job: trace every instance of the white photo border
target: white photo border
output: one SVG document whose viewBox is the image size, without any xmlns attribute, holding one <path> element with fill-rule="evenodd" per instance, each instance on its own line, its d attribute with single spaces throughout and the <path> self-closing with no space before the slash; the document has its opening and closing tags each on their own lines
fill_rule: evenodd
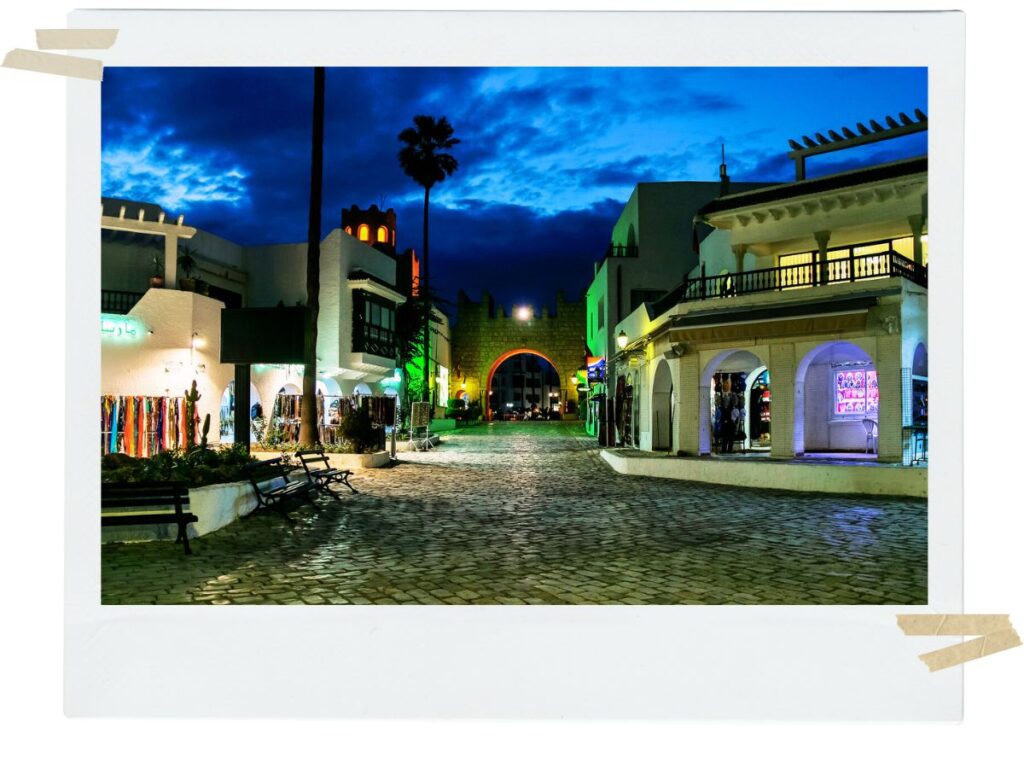
<svg viewBox="0 0 1024 768">
<path fill-rule="evenodd" d="M 69 28 L 119 28 L 117 44 L 101 56 L 107 66 L 922 66 L 929 68 L 930 425 L 929 538 L 927 606 L 786 607 L 686 606 L 310 606 L 103 606 L 100 601 L 99 473 L 95 415 L 100 386 L 100 342 L 95 329 L 96 296 L 100 293 L 100 83 L 68 80 L 67 399 L 65 550 L 65 712 L 85 716 L 290 716 L 961 720 L 963 668 L 931 674 L 915 656 L 926 648 L 899 633 L 894 616 L 901 612 L 959 613 L 963 605 L 963 233 L 964 15 L 957 12 L 893 13 L 736 13 L 228 11 L 89 11 L 70 13 Z M 424 39 L 443 39 L 443 45 L 426 48 Z"/>
</svg>

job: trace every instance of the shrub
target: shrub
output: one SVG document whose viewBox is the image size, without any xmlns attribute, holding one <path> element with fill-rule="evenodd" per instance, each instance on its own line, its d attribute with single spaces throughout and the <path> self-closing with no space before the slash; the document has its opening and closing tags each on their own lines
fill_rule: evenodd
<svg viewBox="0 0 1024 768">
<path fill-rule="evenodd" d="M 191 487 L 244 480 L 244 468 L 255 460 L 248 455 L 243 445 L 233 445 L 215 449 L 194 449 L 190 451 L 165 451 L 148 458 L 135 458 L 120 454 L 111 454 L 103 457 L 101 465 L 101 480 L 107 482 L 177 481 L 185 483 Z"/>
</svg>

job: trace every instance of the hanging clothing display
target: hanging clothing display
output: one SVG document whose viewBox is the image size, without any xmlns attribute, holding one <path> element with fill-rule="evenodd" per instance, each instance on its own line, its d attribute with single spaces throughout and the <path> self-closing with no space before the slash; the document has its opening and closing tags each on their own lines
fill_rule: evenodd
<svg viewBox="0 0 1024 768">
<path fill-rule="evenodd" d="M 178 449 L 185 445 L 186 432 L 185 423 L 185 402 L 183 397 L 163 397 L 103 395 L 101 399 L 101 450 L 103 454 L 122 453 L 136 457 L 151 457 L 162 451 Z M 199 421 L 197 413 L 197 433 Z"/>
</svg>

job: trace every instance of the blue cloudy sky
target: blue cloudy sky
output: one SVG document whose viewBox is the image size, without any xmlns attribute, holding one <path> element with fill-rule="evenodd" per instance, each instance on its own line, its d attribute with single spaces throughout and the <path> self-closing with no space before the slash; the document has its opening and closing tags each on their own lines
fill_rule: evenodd
<svg viewBox="0 0 1024 768">
<path fill-rule="evenodd" d="M 327 70 L 323 231 L 339 226 L 341 209 L 353 204 L 396 208 L 399 246 L 420 249 L 422 192 L 399 168 L 397 135 L 419 113 L 448 116 L 462 142 L 456 149 L 460 170 L 431 193 L 431 270 L 435 287 L 452 299 L 459 287 L 476 297 L 487 287 L 502 303 L 549 302 L 560 287 L 573 297 L 583 292 L 631 188 L 641 180 L 716 180 L 721 142 L 725 143 L 730 174 L 735 181 L 783 181 L 792 179 L 792 162 L 785 157 L 788 139 L 920 108 L 927 112 L 927 70 L 903 68 L 723 68 L 591 69 L 348 68 Z M 299 68 L 107 68 L 103 85 L 103 194 L 157 203 L 195 225 L 244 244 L 299 242 L 306 238 L 313 71 Z M 809 162 L 809 176 L 861 164 L 924 153 L 926 137 L 919 135 Z"/>
</svg>

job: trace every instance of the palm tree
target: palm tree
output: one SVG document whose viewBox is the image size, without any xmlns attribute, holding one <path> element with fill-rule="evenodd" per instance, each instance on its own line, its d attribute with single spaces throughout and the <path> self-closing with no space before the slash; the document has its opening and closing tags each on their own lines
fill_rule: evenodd
<svg viewBox="0 0 1024 768">
<path fill-rule="evenodd" d="M 304 340 L 304 361 L 300 431 L 298 440 L 301 445 L 311 446 L 319 444 L 319 433 L 316 392 L 317 354 L 317 328 L 319 308 L 321 217 L 322 198 L 325 74 L 324 67 L 314 67 L 314 93 L 308 238 L 307 259 L 307 313 Z"/>
<path fill-rule="evenodd" d="M 421 301 L 429 302 L 429 261 L 428 257 L 429 229 L 429 201 L 431 188 L 437 183 L 441 182 L 457 170 L 458 162 L 448 151 L 461 141 L 454 137 L 454 129 L 444 115 L 438 119 L 427 115 L 418 115 L 413 118 L 414 126 L 404 129 L 398 136 L 398 140 L 406 145 L 398 152 L 398 160 L 404 172 L 424 188 L 423 229 L 423 248 L 419 292 Z M 432 313 L 428 310 L 424 314 L 423 343 L 424 374 L 423 379 L 423 401 L 430 403 L 430 318 Z"/>
</svg>

